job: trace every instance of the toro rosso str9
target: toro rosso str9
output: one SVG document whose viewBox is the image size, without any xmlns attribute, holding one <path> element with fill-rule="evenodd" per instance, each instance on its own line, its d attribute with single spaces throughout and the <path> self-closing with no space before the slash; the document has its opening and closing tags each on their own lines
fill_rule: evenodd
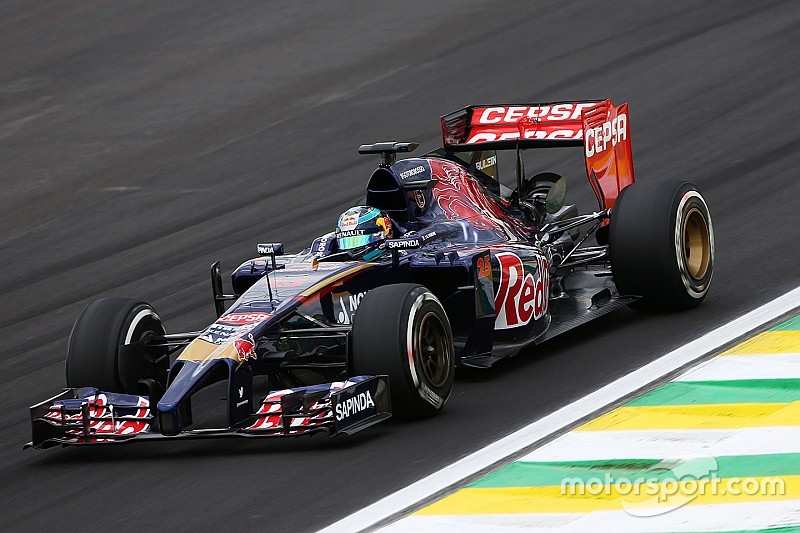
<svg viewBox="0 0 800 533">
<path fill-rule="evenodd" d="M 92 302 L 79 317 L 70 336 L 66 365 L 66 390 L 31 408 L 32 447 L 118 443 L 138 440 L 213 437 L 282 437 L 324 432 L 330 435 L 352 434 L 395 415 L 412 419 L 440 412 L 450 396 L 456 366 L 487 368 L 499 361 L 625 305 L 646 309 L 694 307 L 706 297 L 714 266 L 714 239 L 710 211 L 696 186 L 682 181 L 634 182 L 628 104 L 616 107 L 609 100 L 525 105 L 470 106 L 442 117 L 443 147 L 423 156 L 398 160 L 398 154 L 414 151 L 415 143 L 387 142 L 361 146 L 359 153 L 379 155 L 382 160 L 367 182 L 364 204 L 346 211 L 335 231 L 319 237 L 298 254 L 285 254 L 281 243 L 258 244 L 258 256 L 234 269 L 231 294 L 224 292 L 219 262 L 212 265 L 211 278 L 217 320 L 200 331 L 168 334 L 153 307 L 137 300 L 109 298 Z M 589 183 L 599 203 L 594 212 L 583 214 L 566 201 L 566 179 L 552 172 L 526 175 L 523 160 L 542 148 L 573 146 L 582 151 Z M 227 425 L 209 428 L 193 422 L 192 396 L 199 390 L 216 382 L 227 382 Z M 498 152 L 505 149 L 516 162 L 516 187 L 512 190 L 498 181 Z M 267 390 L 254 389 L 255 375 L 266 376 Z"/>
</svg>

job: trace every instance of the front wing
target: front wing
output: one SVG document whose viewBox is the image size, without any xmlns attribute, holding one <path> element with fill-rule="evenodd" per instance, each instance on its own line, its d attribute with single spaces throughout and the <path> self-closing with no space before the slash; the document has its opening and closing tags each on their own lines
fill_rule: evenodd
<svg viewBox="0 0 800 533">
<path fill-rule="evenodd" d="M 65 389 L 62 393 L 31 407 L 32 441 L 24 446 L 40 449 L 61 445 L 91 445 L 129 442 L 135 440 L 161 440 L 185 438 L 232 437 L 271 437 L 294 436 L 326 431 L 329 435 L 352 434 L 391 417 L 391 403 L 387 376 L 355 376 L 344 381 L 270 392 L 262 400 L 258 409 L 241 423 L 229 428 L 184 430 L 176 435 L 164 435 L 158 431 L 157 414 L 148 397 L 105 392 L 89 387 Z"/>
</svg>

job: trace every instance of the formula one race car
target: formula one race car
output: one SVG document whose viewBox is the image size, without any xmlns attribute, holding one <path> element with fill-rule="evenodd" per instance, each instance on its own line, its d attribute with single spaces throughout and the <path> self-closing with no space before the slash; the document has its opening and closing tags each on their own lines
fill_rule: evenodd
<svg viewBox="0 0 800 533">
<path fill-rule="evenodd" d="M 714 238 L 710 214 L 704 198 L 693 184 L 676 181 L 634 183 L 627 104 L 615 108 L 609 100 L 527 105 L 470 106 L 442 117 L 443 147 L 422 157 L 396 161 L 397 154 L 415 150 L 415 143 L 388 142 L 361 146 L 359 153 L 380 155 L 381 162 L 368 181 L 364 205 L 344 213 L 335 232 L 324 235 L 298 254 L 284 255 L 280 243 L 258 244 L 259 257 L 245 262 L 232 273 L 233 294 L 224 294 L 219 262 L 212 265 L 212 287 L 218 320 L 198 332 L 167 333 L 155 309 L 140 301 L 112 298 L 91 302 L 78 319 L 70 337 L 66 365 L 67 390 L 31 408 L 33 448 L 211 436 L 275 437 L 324 432 L 333 435 L 354 433 L 391 416 L 424 417 L 440 412 L 450 395 L 456 366 L 485 367 L 627 304 L 642 308 L 689 308 L 705 299 L 714 267 Z M 600 205 L 597 211 L 580 216 L 573 205 L 565 205 L 565 179 L 551 172 L 526 177 L 523 161 L 525 150 L 559 146 L 583 147 L 588 178 Z M 227 427 L 219 428 L 193 427 L 191 396 L 206 385 L 227 380 Z M 516 189 L 504 187 L 497 178 L 497 150 L 509 150 L 516 159 Z M 256 395 L 253 375 L 268 376 L 269 390 Z M 171 364 L 169 355 L 183 349 Z"/>
</svg>

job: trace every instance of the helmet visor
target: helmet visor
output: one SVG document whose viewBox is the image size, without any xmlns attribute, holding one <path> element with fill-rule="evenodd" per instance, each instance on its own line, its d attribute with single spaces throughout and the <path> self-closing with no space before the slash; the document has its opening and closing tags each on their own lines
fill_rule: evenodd
<svg viewBox="0 0 800 533">
<path fill-rule="evenodd" d="M 338 237 L 337 241 L 339 249 L 343 251 L 361 247 L 374 243 L 380 242 L 385 239 L 385 235 L 382 233 L 371 233 L 373 234 L 358 235 L 354 236 Z"/>
</svg>

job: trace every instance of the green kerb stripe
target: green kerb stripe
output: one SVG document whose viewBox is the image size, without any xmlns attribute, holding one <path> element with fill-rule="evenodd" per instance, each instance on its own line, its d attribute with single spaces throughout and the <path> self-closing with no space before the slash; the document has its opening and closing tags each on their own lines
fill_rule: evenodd
<svg viewBox="0 0 800 533">
<path fill-rule="evenodd" d="M 800 330 L 800 315 L 797 316 L 770 329 L 770 331 Z"/>
<path fill-rule="evenodd" d="M 625 406 L 654 406 L 741 403 L 788 403 L 800 400 L 800 379 L 755 379 L 751 380 L 730 380 L 686 382 L 669 382 L 658 388 L 628 402 Z"/>
<path fill-rule="evenodd" d="M 527 462 L 517 461 L 469 485 L 468 488 L 535 487 L 552 486 L 560 486 L 565 479 L 580 479 L 585 483 L 592 479 L 599 479 L 605 484 L 607 473 L 613 482 L 624 478 L 634 483 L 639 477 L 650 481 L 653 477 L 660 481 L 676 478 L 673 468 L 678 472 L 686 472 L 686 468 L 676 468 L 682 465 L 680 461 L 669 462 L 658 459 L 647 459 L 627 460 L 615 460 L 560 462 Z M 714 475 L 720 478 L 800 475 L 800 453 L 740 456 L 724 456 L 716 459 L 717 465 Z M 706 470 L 697 474 L 706 478 Z M 709 458 L 703 461 L 707 468 L 708 462 Z"/>
</svg>

